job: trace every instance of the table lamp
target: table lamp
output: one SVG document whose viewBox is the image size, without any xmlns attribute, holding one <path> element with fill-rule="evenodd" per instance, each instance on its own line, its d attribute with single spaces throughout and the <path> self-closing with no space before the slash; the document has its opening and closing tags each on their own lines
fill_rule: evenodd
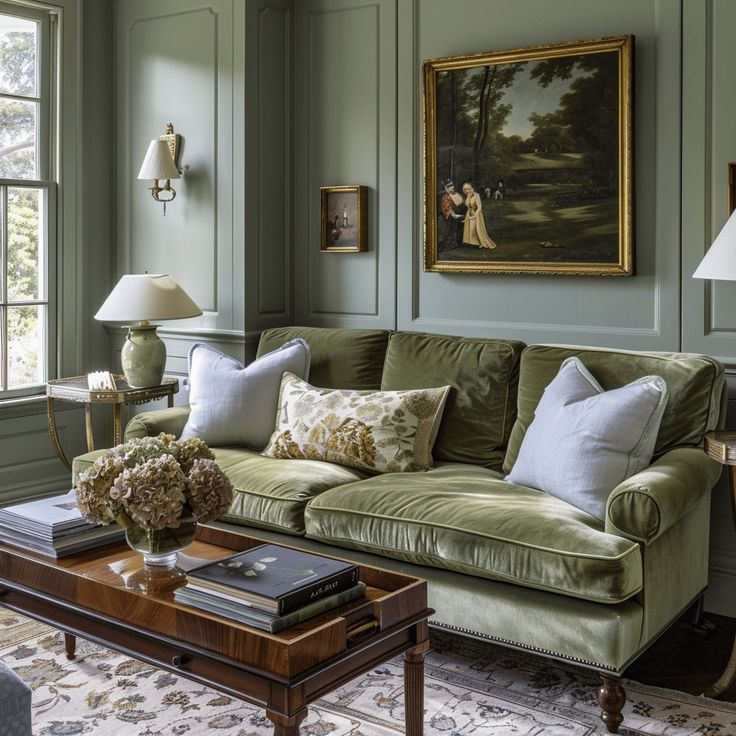
<svg viewBox="0 0 736 736">
<path fill-rule="evenodd" d="M 705 255 L 694 273 L 693 278 L 736 281 L 736 209 L 729 218 Z"/>
<path fill-rule="evenodd" d="M 159 385 L 163 377 L 166 359 L 165 345 L 156 333 L 157 325 L 152 325 L 149 321 L 180 319 L 198 316 L 203 313 L 180 285 L 170 275 L 158 274 L 129 274 L 121 278 L 95 316 L 96 320 L 112 322 L 139 323 L 129 325 L 127 337 L 121 351 L 121 361 L 126 380 L 131 387 L 138 388 Z"/>
</svg>

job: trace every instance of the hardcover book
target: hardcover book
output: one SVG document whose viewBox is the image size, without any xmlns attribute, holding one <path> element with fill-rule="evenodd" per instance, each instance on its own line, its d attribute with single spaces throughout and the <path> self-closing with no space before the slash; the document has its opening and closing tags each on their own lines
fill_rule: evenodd
<svg viewBox="0 0 736 736">
<path fill-rule="evenodd" d="M 226 599 L 240 602 L 279 615 L 285 615 L 321 598 L 341 592 L 357 583 L 357 568 L 354 564 L 272 544 L 265 544 L 226 559 L 197 568 L 188 572 L 188 588 L 216 594 Z"/>
<path fill-rule="evenodd" d="M 174 595 L 176 601 L 225 617 L 250 626 L 274 633 L 290 627 L 330 610 L 344 605 L 363 596 L 366 588 L 364 583 L 357 584 L 339 593 L 322 598 L 310 603 L 295 611 L 281 616 L 270 613 L 251 606 L 231 602 L 192 590 L 188 586 L 178 589 Z"/>
</svg>

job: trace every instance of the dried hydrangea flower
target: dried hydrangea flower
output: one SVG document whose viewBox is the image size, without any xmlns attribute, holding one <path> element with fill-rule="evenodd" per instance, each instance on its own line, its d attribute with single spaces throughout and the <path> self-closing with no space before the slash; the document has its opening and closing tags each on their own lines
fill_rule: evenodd
<svg viewBox="0 0 736 736">
<path fill-rule="evenodd" d="M 214 454 L 204 442 L 197 438 L 179 441 L 172 435 L 163 433 L 155 437 L 135 438 L 106 451 L 87 472 L 80 475 L 77 491 L 79 509 L 90 522 L 106 524 L 116 520 L 148 529 L 176 528 L 180 525 L 182 514 L 192 512 L 200 522 L 212 521 L 230 508 L 233 495 L 232 484 L 214 461 Z"/>
<path fill-rule="evenodd" d="M 199 438 L 189 438 L 189 439 L 171 442 L 169 445 L 169 450 L 176 458 L 185 474 L 189 473 L 195 460 L 200 459 L 215 460 L 215 455 L 205 442 Z"/>
<path fill-rule="evenodd" d="M 116 478 L 110 493 L 111 498 L 119 503 L 135 524 L 145 529 L 175 528 L 179 526 L 185 501 L 184 490 L 186 479 L 176 459 L 168 453 L 126 469 Z"/>
<path fill-rule="evenodd" d="M 114 521 L 120 505 L 111 498 L 111 490 L 116 479 L 126 468 L 123 459 L 112 449 L 104 452 L 93 464 L 88 470 L 80 474 L 76 489 L 77 503 L 80 511 L 87 520 L 93 523 L 106 525 Z"/>
<path fill-rule="evenodd" d="M 216 519 L 229 509 L 233 499 L 233 486 L 229 479 L 222 471 L 213 460 L 200 458 L 194 460 L 190 471 L 186 479 L 185 493 L 194 515 L 198 522 L 205 523 Z"/>
</svg>

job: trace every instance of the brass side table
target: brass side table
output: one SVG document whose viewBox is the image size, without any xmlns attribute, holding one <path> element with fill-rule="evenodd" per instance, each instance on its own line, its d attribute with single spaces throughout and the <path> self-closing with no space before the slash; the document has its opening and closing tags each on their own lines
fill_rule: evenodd
<svg viewBox="0 0 736 736">
<path fill-rule="evenodd" d="M 136 405 L 167 398 L 168 407 L 173 407 L 174 395 L 179 391 L 179 382 L 177 378 L 164 378 L 160 385 L 142 388 L 133 388 L 129 386 L 122 375 L 115 375 L 116 390 L 89 390 L 87 382 L 87 375 L 70 378 L 51 380 L 47 382 L 47 411 L 49 431 L 54 449 L 66 468 L 70 470 L 72 466 L 61 447 L 56 426 L 54 403 L 56 399 L 85 404 L 85 421 L 87 448 L 90 452 L 94 450 L 94 440 L 92 420 L 92 404 L 109 404 L 113 405 L 114 430 L 113 445 L 120 444 L 122 440 L 121 405 Z"/>
<path fill-rule="evenodd" d="M 736 430 L 708 432 L 705 437 L 704 449 L 712 458 L 729 467 L 729 482 L 734 526 L 736 527 Z M 709 697 L 717 697 L 726 690 L 736 683 L 736 641 L 729 661 L 724 672 L 715 684 L 710 687 L 704 694 Z"/>
</svg>

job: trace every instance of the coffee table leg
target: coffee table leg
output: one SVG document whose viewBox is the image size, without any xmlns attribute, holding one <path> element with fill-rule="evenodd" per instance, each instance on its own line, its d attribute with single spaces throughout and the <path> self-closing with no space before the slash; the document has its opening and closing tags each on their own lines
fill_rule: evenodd
<svg viewBox="0 0 736 736">
<path fill-rule="evenodd" d="M 424 721 L 424 655 L 425 647 L 417 647 L 404 653 L 404 680 L 405 702 L 405 726 L 406 736 L 422 736 Z"/>
<path fill-rule="evenodd" d="M 76 643 L 76 636 L 64 632 L 64 640 L 65 644 L 66 656 L 69 660 L 75 659 Z"/>
<path fill-rule="evenodd" d="M 275 712 L 267 710 L 265 715 L 274 723 L 274 736 L 298 736 L 299 732 L 299 725 L 306 716 L 308 711 L 305 707 L 294 715 L 290 717 Z"/>
</svg>

